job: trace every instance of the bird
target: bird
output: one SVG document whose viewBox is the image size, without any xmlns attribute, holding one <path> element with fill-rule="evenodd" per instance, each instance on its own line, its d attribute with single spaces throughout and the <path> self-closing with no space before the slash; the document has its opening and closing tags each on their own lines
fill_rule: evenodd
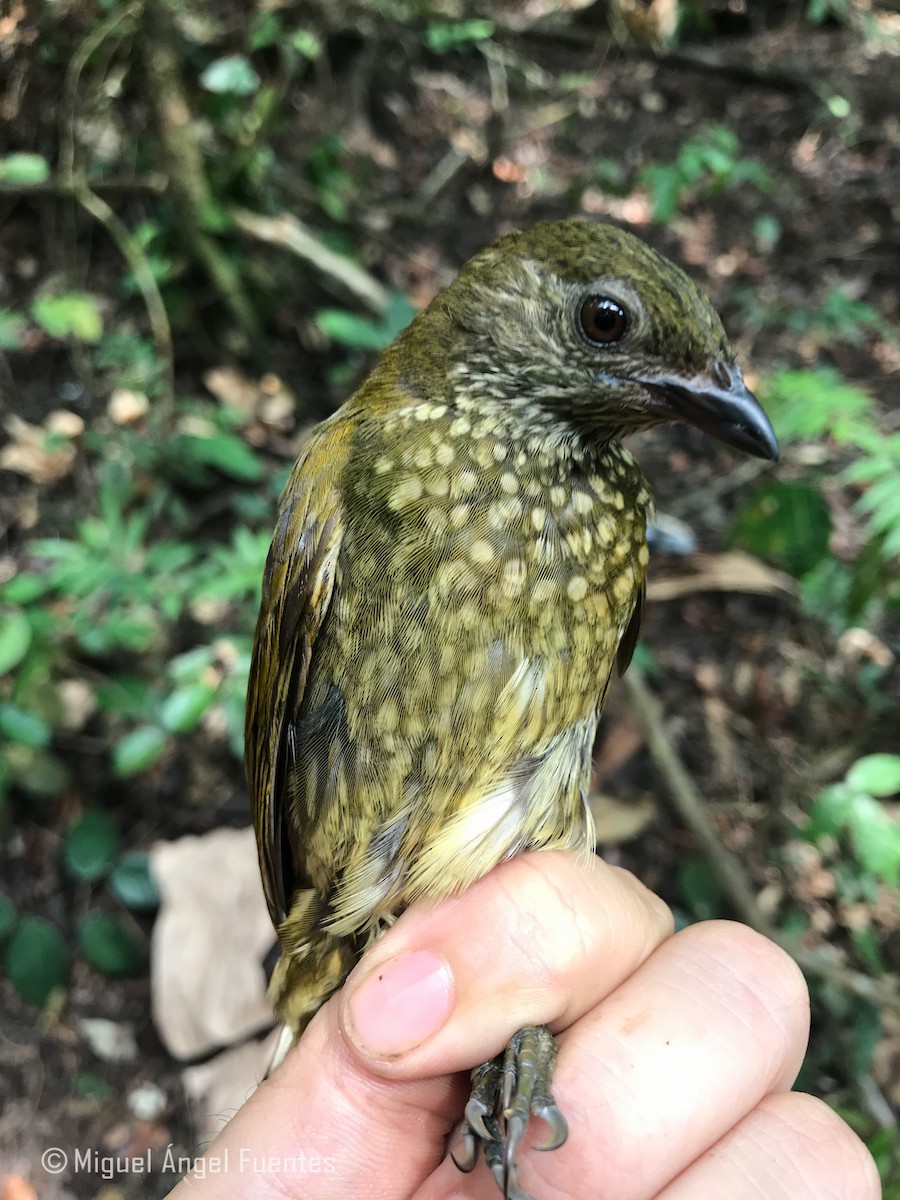
<svg viewBox="0 0 900 1200">
<path fill-rule="evenodd" d="M 293 1045 L 322 1003 L 338 990 L 364 951 L 410 904 L 462 892 L 503 860 L 540 848 L 594 852 L 594 833 L 587 798 L 595 733 L 610 677 L 627 668 L 639 632 L 645 591 L 651 490 L 622 437 L 668 422 L 683 422 L 738 450 L 772 461 L 779 452 L 771 424 L 745 382 L 719 317 L 704 292 L 680 268 L 631 233 L 610 224 L 570 218 L 508 233 L 478 253 L 389 346 L 358 390 L 308 438 L 283 490 L 265 570 L 248 687 L 244 755 L 264 891 L 281 949 L 269 993 Z M 518 1182 L 518 1147 L 532 1115 L 548 1122 L 548 1149 L 563 1143 L 568 1127 L 551 1091 L 556 1044 L 548 1029 L 538 1026 L 517 1031 L 503 1055 L 475 1069 L 453 1160 L 471 1170 L 481 1149 L 505 1200 L 528 1200 Z"/>
</svg>

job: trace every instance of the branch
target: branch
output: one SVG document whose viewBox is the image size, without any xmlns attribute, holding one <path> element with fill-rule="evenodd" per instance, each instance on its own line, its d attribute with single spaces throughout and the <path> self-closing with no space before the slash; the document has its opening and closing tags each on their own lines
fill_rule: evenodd
<svg viewBox="0 0 900 1200">
<path fill-rule="evenodd" d="M 743 921 L 785 949 L 804 971 L 867 1001 L 900 1010 L 900 993 L 895 983 L 888 978 L 874 979 L 845 967 L 831 957 L 828 948 L 810 950 L 778 931 L 761 910 L 751 885 L 739 862 L 724 846 L 710 822 L 703 800 L 665 731 L 661 708 L 639 672 L 633 666 L 623 680 L 631 706 L 644 731 L 648 749 L 658 768 L 679 816 L 702 847 L 725 893 Z"/>
<path fill-rule="evenodd" d="M 247 346 L 259 341 L 260 335 L 255 313 L 244 292 L 240 277 L 232 262 L 209 233 L 205 224 L 205 214 L 213 210 L 214 204 L 201 153 L 192 130 L 189 106 L 178 59 L 173 48 L 175 32 L 167 0 L 146 0 L 146 18 L 143 45 L 149 97 L 166 160 L 172 196 L 179 218 L 182 236 L 190 254 L 200 261 L 222 300 L 229 309 Z"/>
<path fill-rule="evenodd" d="M 274 217 L 261 216 L 246 210 L 235 210 L 230 213 L 238 228 L 248 235 L 263 242 L 277 246 L 295 255 L 334 282 L 377 315 L 382 315 L 389 301 L 388 291 L 374 276 L 347 258 L 331 250 L 320 242 L 308 228 L 292 215 L 287 213 Z"/>
<path fill-rule="evenodd" d="M 163 362 L 165 391 L 163 399 L 166 411 L 163 415 L 168 419 L 171 415 L 174 402 L 174 356 L 171 329 L 163 299 L 149 263 L 138 241 L 106 201 L 91 190 L 84 181 L 71 180 L 72 195 L 85 210 L 103 225 L 120 250 L 130 267 L 143 297 L 157 350 Z"/>
</svg>

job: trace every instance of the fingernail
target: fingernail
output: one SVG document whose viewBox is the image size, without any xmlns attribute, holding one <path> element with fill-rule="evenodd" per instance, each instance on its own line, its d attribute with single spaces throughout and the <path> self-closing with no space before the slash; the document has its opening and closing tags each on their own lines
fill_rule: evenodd
<svg viewBox="0 0 900 1200">
<path fill-rule="evenodd" d="M 444 958 L 430 951 L 414 951 L 388 961 L 372 971 L 349 999 L 351 1035 L 361 1050 L 374 1057 L 394 1057 L 419 1045 L 444 1025 L 452 1012 L 454 996 L 453 977 L 449 965 Z"/>
</svg>

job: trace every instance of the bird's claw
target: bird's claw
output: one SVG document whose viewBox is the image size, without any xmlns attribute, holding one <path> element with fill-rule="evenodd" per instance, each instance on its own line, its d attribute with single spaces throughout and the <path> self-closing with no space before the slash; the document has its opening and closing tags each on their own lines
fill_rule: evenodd
<svg viewBox="0 0 900 1200">
<path fill-rule="evenodd" d="M 550 1134 L 548 1139 L 534 1148 L 540 1151 L 549 1151 L 559 1148 L 567 1140 L 568 1130 L 566 1119 L 556 1104 L 552 1103 L 548 1105 L 532 1106 L 532 1112 L 544 1121 L 549 1126 Z"/>
<path fill-rule="evenodd" d="M 549 1128 L 549 1138 L 537 1148 L 545 1151 L 558 1148 L 566 1140 L 567 1128 L 565 1118 L 555 1103 L 549 1089 L 556 1052 L 556 1042 L 545 1026 L 522 1029 L 512 1038 L 503 1055 L 477 1068 L 472 1075 L 472 1087 L 463 1122 L 455 1139 L 461 1149 L 451 1151 L 451 1157 L 460 1170 L 467 1172 L 474 1168 L 480 1148 L 505 1200 L 533 1200 L 518 1185 L 517 1153 L 532 1114 L 544 1120 Z"/>
</svg>

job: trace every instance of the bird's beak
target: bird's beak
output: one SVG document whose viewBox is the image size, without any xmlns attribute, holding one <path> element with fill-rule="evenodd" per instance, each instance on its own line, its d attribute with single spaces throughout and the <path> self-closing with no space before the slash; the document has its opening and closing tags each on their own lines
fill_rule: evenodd
<svg viewBox="0 0 900 1200">
<path fill-rule="evenodd" d="M 716 361 L 709 371 L 690 377 L 673 374 L 639 376 L 635 379 L 646 387 L 651 396 L 651 406 L 660 417 L 687 423 L 730 446 L 760 458 L 776 461 L 779 455 L 778 444 L 770 422 L 758 401 L 745 385 L 740 369 L 735 365 Z"/>
</svg>

